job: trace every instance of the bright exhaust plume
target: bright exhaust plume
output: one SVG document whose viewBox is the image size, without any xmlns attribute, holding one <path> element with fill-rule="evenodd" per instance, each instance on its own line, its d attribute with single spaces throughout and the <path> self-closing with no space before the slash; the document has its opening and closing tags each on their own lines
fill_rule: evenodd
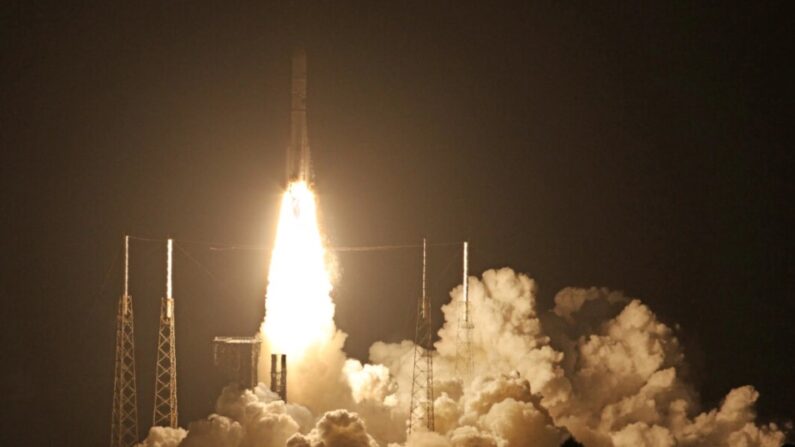
<svg viewBox="0 0 795 447">
<path fill-rule="evenodd" d="M 272 352 L 287 354 L 291 362 L 300 360 L 309 347 L 330 338 L 334 330 L 333 320 L 334 308 L 330 295 L 332 288 L 329 273 L 325 261 L 326 255 L 319 229 L 315 196 L 306 182 L 298 181 L 290 184 L 282 199 L 276 238 L 269 269 L 266 302 L 266 313 L 262 328 L 262 332 Z"/>
</svg>

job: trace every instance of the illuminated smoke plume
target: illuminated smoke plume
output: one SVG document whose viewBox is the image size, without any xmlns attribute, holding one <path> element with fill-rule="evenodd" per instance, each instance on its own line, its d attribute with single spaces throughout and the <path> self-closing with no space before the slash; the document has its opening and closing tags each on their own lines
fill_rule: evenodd
<svg viewBox="0 0 795 447">
<path fill-rule="evenodd" d="M 606 289 L 564 289 L 555 296 L 555 308 L 539 316 L 535 306 L 536 282 L 509 269 L 487 270 L 481 279 L 470 278 L 470 303 L 474 327 L 472 337 L 475 373 L 471 383 L 462 383 L 454 374 L 456 333 L 461 292 L 460 285 L 451 292 L 451 301 L 442 308 L 446 319 L 436 343 L 435 395 L 436 433 L 416 432 L 406 441 L 405 428 L 411 370 L 407 357 L 414 347 L 410 341 L 395 344 L 375 343 L 370 350 L 372 365 L 345 358 L 341 348 L 345 336 L 336 330 L 312 355 L 305 356 L 308 366 L 329 369 L 314 381 L 310 375 L 303 376 L 303 385 L 319 394 L 301 394 L 303 401 L 286 405 L 262 385 L 253 392 L 227 388 L 219 399 L 215 416 L 189 425 L 187 437 L 184 431 L 154 428 L 146 442 L 146 446 L 194 446 L 344 446 L 469 447 L 558 446 L 570 433 L 587 446 L 682 446 L 779 447 L 784 441 L 784 432 L 774 424 L 756 424 L 754 404 L 759 395 L 750 385 L 731 390 L 718 408 L 700 413 L 695 391 L 683 378 L 686 367 L 683 351 L 672 329 L 660 321 L 643 302 Z M 336 409 L 326 408 L 336 399 L 345 404 Z"/>
<path fill-rule="evenodd" d="M 436 432 L 415 432 L 406 440 L 406 423 L 410 397 L 412 341 L 372 344 L 368 365 L 346 357 L 343 348 L 346 335 L 334 327 L 330 277 L 317 221 L 314 196 L 305 183 L 295 183 L 285 193 L 269 275 L 263 351 L 288 354 L 288 404 L 284 403 L 262 383 L 254 391 L 227 387 L 218 400 L 214 414 L 183 429 L 153 427 L 143 445 L 149 447 L 282 447 L 521 447 L 558 447 L 570 434 L 588 447 L 753 447 L 779 447 L 785 435 L 777 425 L 755 423 L 754 404 L 759 395 L 750 385 L 731 390 L 718 408 L 701 413 L 697 394 L 686 380 L 687 365 L 676 334 L 640 301 L 604 288 L 566 288 L 556 295 L 554 309 L 540 313 L 536 306 L 536 281 L 507 268 L 485 271 L 481 278 L 468 278 L 472 329 L 473 378 L 466 384 L 455 374 L 457 332 L 462 300 L 462 285 L 450 291 L 450 301 L 442 307 L 445 320 L 435 344 L 434 405 Z M 269 355 L 261 356 L 260 377 L 268 378 Z"/>
</svg>

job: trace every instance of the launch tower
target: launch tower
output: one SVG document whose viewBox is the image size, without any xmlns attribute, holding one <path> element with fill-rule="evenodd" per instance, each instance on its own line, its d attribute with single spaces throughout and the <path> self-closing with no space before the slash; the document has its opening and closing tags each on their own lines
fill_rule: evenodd
<svg viewBox="0 0 795 447">
<path fill-rule="evenodd" d="M 421 430 L 434 431 L 434 418 L 432 336 L 431 313 L 430 300 L 426 293 L 427 242 L 423 238 L 422 271 L 422 292 L 418 303 L 415 335 L 410 410 L 408 425 L 408 433 Z"/>
<path fill-rule="evenodd" d="M 158 335 L 153 422 L 153 426 L 166 426 L 174 428 L 178 427 L 177 382 L 175 343 L 175 330 L 174 299 L 172 295 L 172 281 L 173 239 L 167 239 L 167 281 L 166 296 L 161 300 L 160 321 Z"/>
<path fill-rule="evenodd" d="M 129 293 L 129 236 L 124 236 L 124 288 L 118 304 L 115 360 L 114 390 L 111 429 L 111 447 L 130 447 L 138 442 L 138 424 L 134 334 L 133 300 Z"/>
<path fill-rule="evenodd" d="M 458 378 L 460 376 L 466 385 L 471 378 L 473 370 L 473 361 L 471 349 L 471 338 L 473 326 L 471 321 L 468 290 L 468 241 L 463 242 L 463 271 L 461 312 L 458 323 L 456 351 L 456 362 L 455 367 Z"/>
</svg>

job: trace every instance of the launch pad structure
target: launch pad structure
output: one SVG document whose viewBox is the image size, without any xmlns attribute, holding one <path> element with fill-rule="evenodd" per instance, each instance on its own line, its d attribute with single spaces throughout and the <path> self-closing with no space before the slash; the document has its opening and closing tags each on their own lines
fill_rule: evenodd
<svg viewBox="0 0 795 447">
<path fill-rule="evenodd" d="M 431 302 L 426 290 L 427 272 L 427 241 L 423 238 L 422 249 L 422 292 L 417 304 L 417 312 L 415 332 L 411 389 L 411 398 L 407 431 L 408 435 L 416 431 L 435 431 L 433 360 L 434 349 L 433 344 L 433 329 L 431 317 Z M 464 241 L 463 246 L 463 274 L 461 312 L 459 319 L 457 333 L 455 367 L 458 376 L 466 383 L 471 379 L 473 373 L 472 336 L 473 325 L 471 319 L 468 280 L 468 242 Z"/>
<path fill-rule="evenodd" d="M 410 434 L 415 431 L 434 431 L 435 426 L 434 417 L 433 374 L 433 356 L 431 310 L 430 300 L 426 292 L 427 248 L 427 241 L 423 238 L 422 251 L 422 288 L 421 295 L 417 303 L 417 315 L 414 345 L 410 408 L 407 432 Z"/>
<path fill-rule="evenodd" d="M 473 373 L 474 365 L 472 350 L 472 332 L 474 328 L 471 320 L 469 296 L 468 263 L 468 241 L 463 241 L 463 269 L 461 313 L 459 315 L 458 325 L 456 335 L 456 352 L 455 367 L 456 375 L 462 379 L 466 384 L 471 378 Z"/>
<path fill-rule="evenodd" d="M 124 289 L 118 307 L 115 357 L 114 390 L 111 423 L 110 447 L 131 447 L 138 442 L 138 418 L 135 356 L 133 300 L 129 293 L 129 248 L 130 236 L 124 236 Z M 153 426 L 161 425 L 176 428 L 178 424 L 177 391 L 174 300 L 172 290 L 173 240 L 167 239 L 166 284 L 166 295 L 161 299 L 160 322 L 158 332 L 157 354 L 155 380 L 155 395 L 153 413 Z"/>
<path fill-rule="evenodd" d="M 242 388 L 249 389 L 255 388 L 259 382 L 258 371 L 257 371 L 261 349 L 262 339 L 258 336 L 252 337 L 216 337 L 213 341 L 213 363 L 222 373 L 226 381 L 236 384 Z M 270 389 L 287 403 L 287 355 L 272 353 L 270 357 Z"/>
<path fill-rule="evenodd" d="M 178 426 L 177 373 L 176 367 L 174 299 L 172 295 L 173 238 L 167 240 L 167 273 L 166 296 L 161 299 L 160 321 L 158 333 L 153 420 L 153 426 L 165 426 L 174 428 Z"/>
<path fill-rule="evenodd" d="M 134 332 L 133 300 L 129 293 L 129 236 L 124 236 L 124 288 L 118 304 L 113 400 L 110 447 L 129 447 L 138 442 L 138 422 Z"/>
<path fill-rule="evenodd" d="M 212 343 L 213 349 L 213 363 L 218 370 L 220 370 L 227 382 L 236 384 L 243 388 L 252 389 L 258 385 L 258 374 L 257 369 L 262 341 L 260 337 L 215 337 Z"/>
<path fill-rule="evenodd" d="M 271 356 L 270 368 L 271 382 L 270 381 L 271 390 L 278 395 L 282 401 L 287 402 L 287 358 L 286 354 L 277 354 L 273 353 Z"/>
</svg>

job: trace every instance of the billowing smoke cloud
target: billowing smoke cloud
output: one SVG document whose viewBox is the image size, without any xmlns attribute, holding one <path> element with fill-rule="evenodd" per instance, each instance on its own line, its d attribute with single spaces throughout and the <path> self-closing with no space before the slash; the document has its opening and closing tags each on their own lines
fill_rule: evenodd
<svg viewBox="0 0 795 447">
<path fill-rule="evenodd" d="M 179 428 L 173 429 L 169 427 L 160 427 L 156 426 L 151 428 L 147 437 L 140 445 L 144 447 L 170 447 L 177 446 L 185 437 L 187 433 L 185 429 Z"/>
<path fill-rule="evenodd" d="M 156 447 L 184 446 L 393 447 L 557 447 L 570 435 L 588 447 L 654 446 L 713 447 L 779 447 L 786 434 L 774 424 L 757 424 L 754 409 L 758 394 L 750 385 L 731 390 L 718 408 L 702 412 L 696 392 L 687 381 L 688 370 L 683 350 L 673 329 L 660 321 L 646 304 L 605 288 L 566 288 L 556 295 L 554 309 L 539 313 L 536 304 L 536 283 L 529 277 L 506 268 L 486 271 L 481 278 L 469 278 L 474 372 L 467 382 L 457 376 L 455 368 L 462 286 L 450 291 L 451 300 L 442 308 L 445 321 L 435 345 L 435 432 L 415 432 L 406 440 L 406 421 L 409 409 L 413 342 L 373 344 L 368 365 L 345 357 L 342 347 L 346 335 L 335 329 L 332 336 L 310 348 L 300 368 L 289 371 L 290 404 L 283 403 L 262 384 L 253 391 L 227 387 L 217 402 L 216 413 L 204 420 L 191 423 L 187 430 L 154 427 L 142 445 Z"/>
<path fill-rule="evenodd" d="M 365 424 L 358 414 L 339 409 L 325 413 L 315 426 L 307 435 L 298 434 L 290 438 L 286 447 L 320 447 L 335 446 L 358 447 L 378 447 L 377 443 L 367 432 Z"/>
</svg>

